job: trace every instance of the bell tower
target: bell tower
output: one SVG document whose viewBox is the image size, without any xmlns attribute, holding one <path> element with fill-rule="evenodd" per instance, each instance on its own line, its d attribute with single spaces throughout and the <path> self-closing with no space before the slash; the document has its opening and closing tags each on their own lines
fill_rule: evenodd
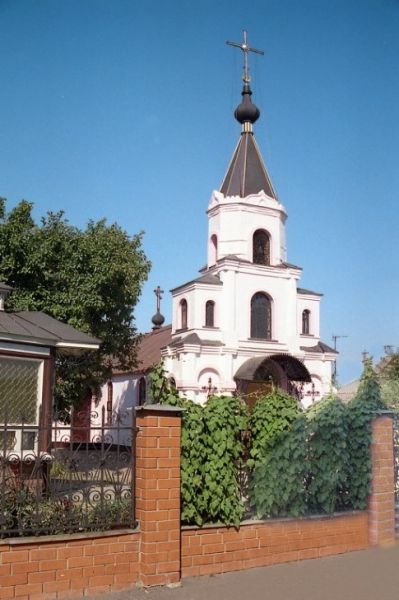
<svg viewBox="0 0 399 600">
<path fill-rule="evenodd" d="M 320 396 L 328 392 L 331 385 L 331 365 L 335 358 L 335 351 L 320 341 L 319 308 L 322 294 L 298 287 L 303 268 L 287 263 L 285 227 L 287 213 L 277 196 L 254 135 L 254 125 L 260 117 L 260 110 L 252 100 L 248 61 L 248 53 L 264 54 L 259 50 L 249 47 L 245 31 L 243 43 L 227 42 L 244 53 L 243 84 L 240 103 L 233 114 L 241 127 L 240 137 L 219 190 L 212 192 L 207 211 L 208 218 L 207 265 L 200 271 L 201 275 L 173 289 L 173 319 L 170 345 L 163 351 L 166 367 L 175 380 L 179 390 L 200 402 L 206 401 L 209 385 L 217 393 L 241 393 L 245 398 L 272 376 L 274 384 L 304 398 L 308 388 Z"/>
</svg>

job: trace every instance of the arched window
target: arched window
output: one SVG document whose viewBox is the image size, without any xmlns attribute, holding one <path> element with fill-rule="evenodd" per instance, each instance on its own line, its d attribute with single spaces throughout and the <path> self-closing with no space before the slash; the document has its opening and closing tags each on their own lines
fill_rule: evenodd
<svg viewBox="0 0 399 600">
<path fill-rule="evenodd" d="M 146 381 L 144 377 L 141 377 L 139 381 L 138 388 L 138 405 L 141 406 L 145 403 L 146 399 Z"/>
<path fill-rule="evenodd" d="M 253 263 L 263 265 L 270 265 L 270 238 L 267 232 L 263 230 L 256 230 L 253 236 Z"/>
<path fill-rule="evenodd" d="M 216 263 L 218 256 L 217 257 L 218 246 L 218 242 L 217 235 L 213 234 L 210 239 L 210 264 L 212 265 Z"/>
<path fill-rule="evenodd" d="M 187 306 L 187 302 L 184 298 L 180 303 L 180 319 L 181 329 L 186 329 L 187 327 L 187 315 L 188 311 Z"/>
<path fill-rule="evenodd" d="M 208 301 L 206 302 L 205 311 L 205 326 L 208 327 L 214 327 L 214 313 L 215 303 L 212 301 Z"/>
<path fill-rule="evenodd" d="M 267 295 L 261 292 L 257 292 L 251 299 L 251 338 L 262 339 L 271 339 L 272 335 L 271 320 L 271 300 Z"/>
<path fill-rule="evenodd" d="M 307 335 L 311 334 L 310 333 L 310 310 L 306 309 L 302 312 L 302 334 Z"/>
</svg>

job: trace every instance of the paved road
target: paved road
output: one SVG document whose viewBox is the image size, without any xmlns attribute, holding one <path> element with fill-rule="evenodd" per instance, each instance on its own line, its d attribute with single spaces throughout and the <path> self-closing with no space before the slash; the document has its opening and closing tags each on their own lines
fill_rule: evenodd
<svg viewBox="0 0 399 600">
<path fill-rule="evenodd" d="M 399 600 L 399 543 L 393 547 L 385 549 L 375 549 L 331 557 L 254 569 L 228 574 L 184 579 L 180 587 L 173 589 L 162 588 L 138 589 L 101 595 L 101 600 Z"/>
</svg>

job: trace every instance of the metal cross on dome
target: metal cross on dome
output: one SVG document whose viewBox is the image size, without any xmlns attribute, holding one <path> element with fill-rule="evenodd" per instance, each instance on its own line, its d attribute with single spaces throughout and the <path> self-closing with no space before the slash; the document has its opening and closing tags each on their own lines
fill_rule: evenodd
<svg viewBox="0 0 399 600">
<path fill-rule="evenodd" d="M 161 289 L 159 285 L 158 285 L 156 289 L 154 291 L 155 294 L 157 299 L 157 310 L 159 313 L 160 309 L 160 302 L 162 298 L 162 294 L 164 293 L 164 290 Z"/>
<path fill-rule="evenodd" d="M 247 39 L 247 31 L 243 29 L 243 43 L 238 43 L 230 41 L 225 41 L 228 45 L 239 48 L 243 51 L 244 55 L 244 59 L 243 76 L 242 78 L 245 84 L 250 84 L 250 79 L 248 61 L 248 53 L 251 52 L 256 53 L 254 54 L 264 55 L 264 51 L 248 46 Z"/>
</svg>

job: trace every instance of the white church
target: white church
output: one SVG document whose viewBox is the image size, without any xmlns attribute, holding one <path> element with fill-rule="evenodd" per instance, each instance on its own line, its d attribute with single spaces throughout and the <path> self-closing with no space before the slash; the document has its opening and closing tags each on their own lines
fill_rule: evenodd
<svg viewBox="0 0 399 600">
<path fill-rule="evenodd" d="M 111 392 L 114 401 L 125 406 L 142 403 L 146 396 L 146 371 L 162 357 L 168 375 L 182 394 L 200 403 L 205 402 L 209 394 L 241 394 L 251 405 L 258 391 L 268 391 L 273 384 L 295 395 L 306 407 L 331 390 L 333 365 L 337 353 L 320 340 L 320 303 L 322 294 L 299 287 L 302 268 L 288 262 L 285 229 L 287 214 L 274 189 L 255 138 L 254 125 L 261 114 L 253 102 L 247 63 L 248 47 L 244 37 L 244 44 L 234 44 L 244 51 L 244 82 L 241 102 L 235 111 L 235 118 L 242 127 L 238 143 L 219 190 L 212 192 L 208 207 L 207 264 L 193 280 L 177 285 L 172 291 L 173 302 L 172 325 L 164 327 L 159 309 L 153 318 L 154 330 L 143 338 L 139 352 L 140 372 L 115 375 Z M 103 387 L 104 397 L 110 394 L 110 385 Z"/>
</svg>

